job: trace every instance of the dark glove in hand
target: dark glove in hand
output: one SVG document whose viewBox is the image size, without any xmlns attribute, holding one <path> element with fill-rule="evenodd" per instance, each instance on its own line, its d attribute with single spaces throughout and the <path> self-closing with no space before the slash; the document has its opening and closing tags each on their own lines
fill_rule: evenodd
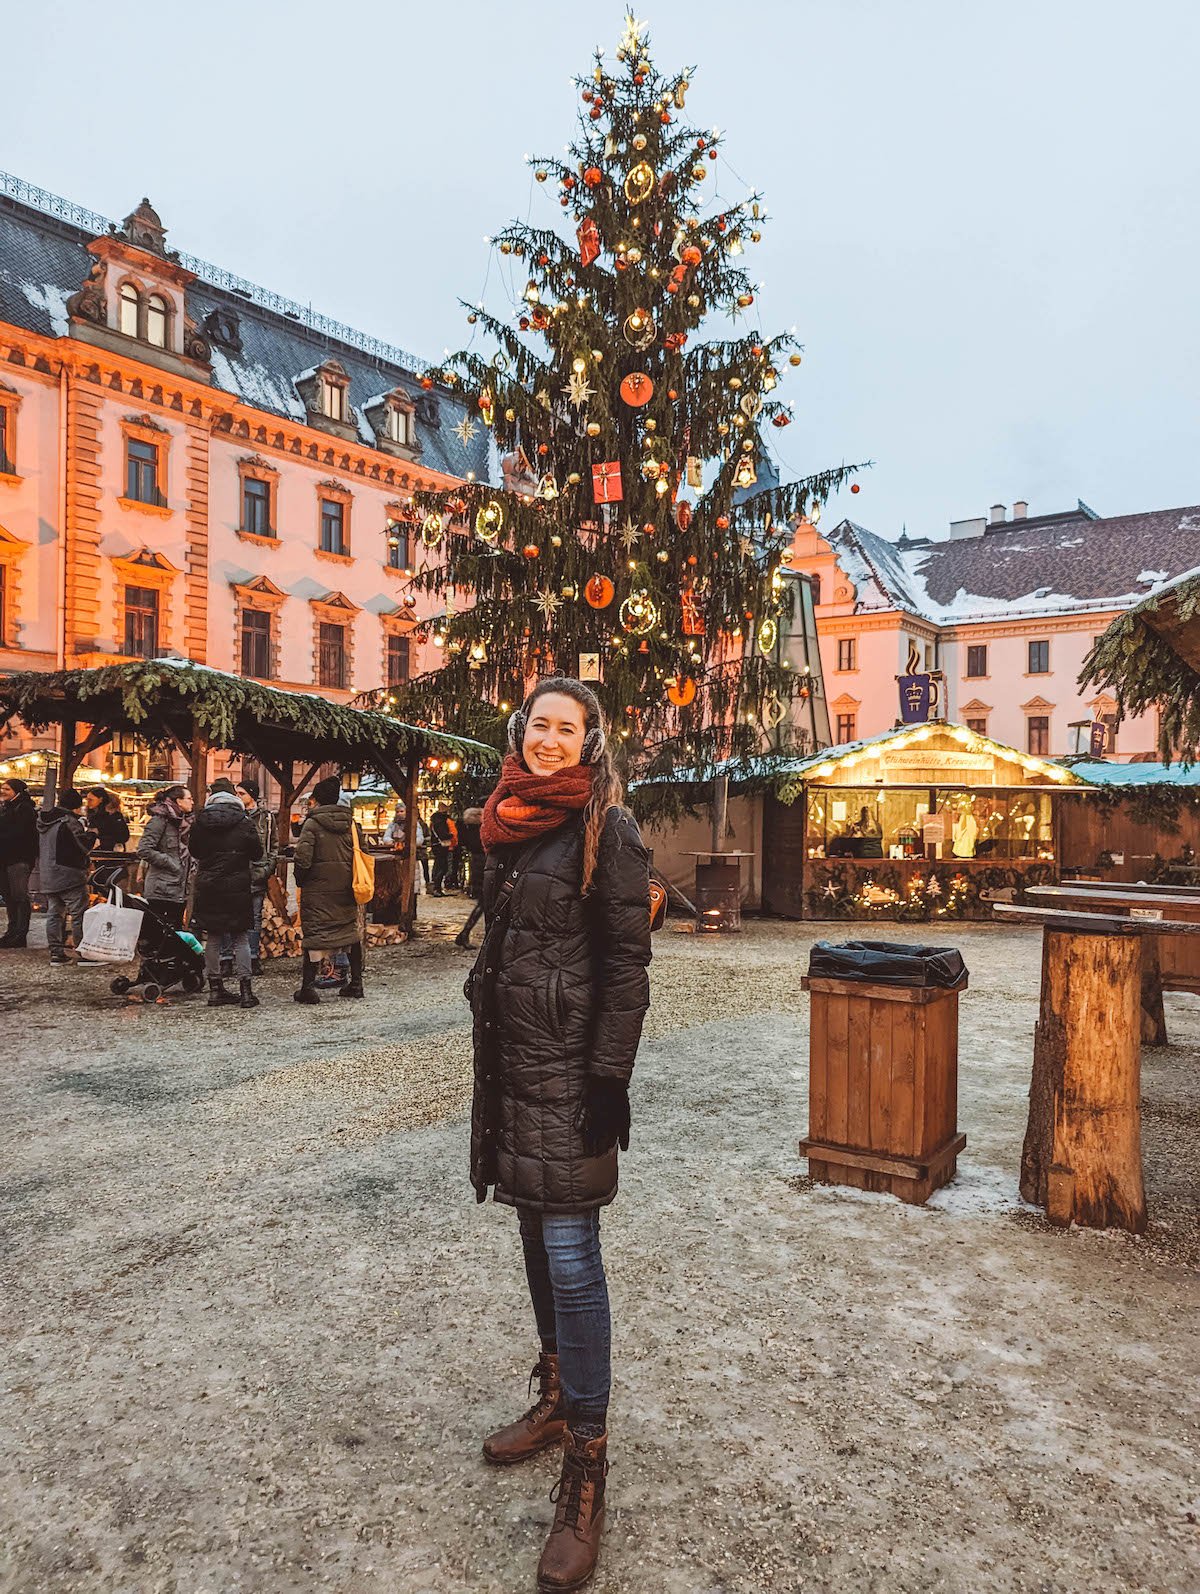
<svg viewBox="0 0 1200 1594">
<path fill-rule="evenodd" d="M 597 1156 L 607 1152 L 616 1142 L 624 1151 L 629 1147 L 630 1109 L 627 1086 L 619 1081 L 601 1077 L 589 1077 L 574 1123 L 582 1136 L 588 1156 Z"/>
</svg>

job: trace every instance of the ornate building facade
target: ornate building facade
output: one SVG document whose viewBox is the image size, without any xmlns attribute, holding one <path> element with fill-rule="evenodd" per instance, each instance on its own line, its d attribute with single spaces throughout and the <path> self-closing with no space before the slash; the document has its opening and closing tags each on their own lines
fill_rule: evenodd
<svg viewBox="0 0 1200 1594">
<path fill-rule="evenodd" d="M 413 626 L 430 615 L 430 599 L 409 592 L 409 579 L 426 553 L 410 508 L 411 493 L 488 473 L 487 437 L 452 392 L 423 386 L 418 359 L 168 248 L 164 225 L 146 199 L 118 226 L 0 174 L 0 672 L 79 667 L 167 654 L 342 701 L 428 668 Z"/>
<path fill-rule="evenodd" d="M 1031 517 L 1018 501 L 1009 520 L 1007 506 L 994 505 L 989 516 L 952 523 L 949 538 L 889 540 L 847 519 L 826 533 L 802 524 L 793 543 L 794 567 L 816 581 L 816 618 L 834 744 L 884 733 L 898 720 L 897 676 L 913 669 L 942 672 L 942 716 L 1032 755 L 1058 757 L 1073 753 L 1079 722 L 1106 721 L 1109 756 L 1123 760 L 1157 757 L 1157 723 L 1147 715 L 1117 723 L 1117 703 L 1109 694 L 1082 691 L 1077 680 L 1090 646 L 1117 615 L 1184 571 L 1200 566 L 1200 506 L 1105 518 L 1081 503 L 1072 511 Z"/>
</svg>

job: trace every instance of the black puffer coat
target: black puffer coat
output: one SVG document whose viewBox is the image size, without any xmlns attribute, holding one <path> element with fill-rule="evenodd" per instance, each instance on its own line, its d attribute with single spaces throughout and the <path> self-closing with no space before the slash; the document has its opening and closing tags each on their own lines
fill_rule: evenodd
<svg viewBox="0 0 1200 1594">
<path fill-rule="evenodd" d="M 526 847 L 502 849 L 488 856 L 483 895 L 490 930 L 468 983 L 474 1021 L 475 1084 L 472 1117 L 471 1179 L 480 1202 L 493 1184 L 497 1201 L 553 1214 L 580 1213 L 609 1203 L 617 1192 L 617 1147 L 595 1158 L 586 1154 L 575 1119 L 588 1074 L 629 1081 L 649 1000 L 648 857 L 633 816 L 613 808 L 604 828 L 592 894 L 580 898 L 584 823 L 577 817 Z M 510 907 L 496 909 L 501 885 L 516 873 Z"/>
<path fill-rule="evenodd" d="M 196 866 L 194 901 L 190 925 L 211 932 L 240 932 L 252 928 L 251 863 L 262 856 L 261 838 L 238 797 L 222 793 L 210 797 L 204 809 L 196 815 L 190 831 L 188 847 Z"/>
<path fill-rule="evenodd" d="M 26 790 L 9 800 L 0 802 L 0 871 L 12 864 L 28 864 L 31 868 L 38 860 L 37 808 Z"/>
<path fill-rule="evenodd" d="M 353 893 L 354 844 L 351 808 L 341 804 L 318 806 L 307 815 L 295 848 L 294 861 L 295 880 L 300 890 L 299 908 L 303 950 L 331 950 L 350 947 L 361 938 L 359 907 Z"/>
</svg>

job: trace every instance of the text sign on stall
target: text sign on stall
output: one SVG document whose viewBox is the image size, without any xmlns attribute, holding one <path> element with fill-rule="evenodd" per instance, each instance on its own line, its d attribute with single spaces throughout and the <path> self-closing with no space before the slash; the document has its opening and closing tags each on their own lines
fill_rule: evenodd
<svg viewBox="0 0 1200 1594">
<path fill-rule="evenodd" d="M 1091 758 L 1102 758 L 1106 751 L 1108 735 L 1108 726 L 1102 721 L 1092 721 L 1090 728 L 1090 745 L 1089 749 Z"/>
</svg>

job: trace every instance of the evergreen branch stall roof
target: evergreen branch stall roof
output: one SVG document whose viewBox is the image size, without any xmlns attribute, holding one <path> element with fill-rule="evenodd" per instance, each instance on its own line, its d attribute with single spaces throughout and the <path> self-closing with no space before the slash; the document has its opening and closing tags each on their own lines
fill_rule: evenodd
<svg viewBox="0 0 1200 1594">
<path fill-rule="evenodd" d="M 1200 757 L 1200 567 L 1190 570 L 1113 621 L 1088 654 L 1079 678 L 1081 685 L 1109 689 L 1116 695 L 1122 715 L 1135 715 L 1154 709 L 1159 713 L 1159 749 L 1164 762 L 1196 763 Z"/>
<path fill-rule="evenodd" d="M 281 689 L 181 660 L 158 659 L 90 669 L 19 673 L 0 678 L 0 717 L 18 716 L 36 730 L 73 720 L 137 734 L 152 741 L 189 740 L 196 730 L 211 748 L 269 758 L 338 762 L 350 768 L 373 767 L 377 754 L 393 762 L 406 756 L 451 755 L 480 764 L 497 765 L 499 754 L 482 743 L 429 727 L 410 725 L 382 712 L 348 708 L 315 694 Z"/>
</svg>

